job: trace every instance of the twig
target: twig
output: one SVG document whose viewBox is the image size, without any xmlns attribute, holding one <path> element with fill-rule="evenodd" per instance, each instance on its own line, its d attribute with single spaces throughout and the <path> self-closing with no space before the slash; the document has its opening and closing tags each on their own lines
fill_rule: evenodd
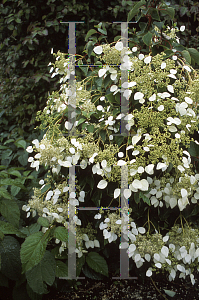
<svg viewBox="0 0 199 300">
<path fill-rule="evenodd" d="M 159 293 L 165 300 L 168 300 L 165 295 L 163 295 L 159 289 L 157 287 L 155 283 L 152 278 L 150 278 L 155 288 Z"/>
</svg>

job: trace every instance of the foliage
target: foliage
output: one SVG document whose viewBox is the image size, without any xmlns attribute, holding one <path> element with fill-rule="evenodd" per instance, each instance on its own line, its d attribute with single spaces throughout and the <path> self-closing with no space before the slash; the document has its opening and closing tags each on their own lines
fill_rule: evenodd
<svg viewBox="0 0 199 300">
<path fill-rule="evenodd" d="M 83 3 L 63 1 L 31 2 L 4 1 L 0 7 L 2 15 L 0 32 L 1 36 L 1 105 L 0 120 L 2 128 L 1 136 L 0 205 L 0 253 L 5 262 L 1 266 L 0 279 L 2 288 L 9 287 L 12 280 L 16 282 L 13 292 L 13 299 L 18 299 L 23 294 L 24 299 L 41 299 L 41 295 L 48 292 L 48 286 L 56 286 L 59 277 L 68 277 L 67 252 L 68 242 L 66 214 L 67 210 L 65 203 L 69 200 L 67 175 L 69 162 L 64 161 L 63 153 L 59 148 L 64 146 L 69 156 L 74 156 L 73 164 L 80 161 L 80 157 L 70 152 L 73 148 L 81 152 L 80 145 L 84 145 L 83 152 L 85 156 L 78 168 L 78 180 L 76 184 L 76 198 L 69 199 L 75 202 L 86 202 L 86 206 L 107 206 L 109 200 L 111 205 L 119 206 L 119 184 L 121 177 L 120 167 L 113 167 L 109 181 L 107 177 L 110 166 L 120 160 L 116 154 L 124 151 L 126 137 L 116 136 L 111 140 L 111 126 L 119 128 L 119 121 L 116 117 L 120 109 L 120 91 L 113 89 L 122 87 L 114 80 L 120 76 L 120 71 L 99 69 L 95 67 L 83 67 L 83 63 L 100 65 L 105 62 L 109 63 L 115 53 L 120 60 L 120 51 L 108 43 L 119 40 L 121 25 L 108 23 L 107 19 L 116 19 L 120 12 L 120 20 L 126 21 L 127 12 L 129 17 L 139 21 L 129 30 L 130 46 L 133 50 L 134 59 L 141 54 L 146 54 L 140 64 L 159 53 L 164 50 L 165 56 L 159 58 L 164 61 L 171 58 L 176 50 L 178 66 L 177 73 L 181 70 L 187 82 L 192 83 L 191 98 L 196 104 L 198 83 L 190 64 L 197 63 L 198 55 L 194 43 L 184 47 L 177 43 L 179 34 L 182 42 L 187 31 L 179 30 L 174 22 L 178 19 L 178 14 L 174 14 L 174 8 L 165 6 L 164 1 L 157 1 L 158 8 L 153 7 L 154 1 L 121 1 L 112 1 L 110 5 L 103 2 L 97 2 L 98 10 L 94 10 L 93 4 Z M 114 217 L 120 222 L 120 214 L 105 213 L 102 209 L 93 221 L 94 212 L 83 213 L 79 211 L 76 221 L 77 228 L 77 277 L 82 271 L 86 277 L 102 279 L 107 276 L 112 264 L 115 272 L 118 268 L 119 240 L 112 241 L 120 234 L 121 224 L 114 224 Z M 59 134 L 68 133 L 69 124 L 65 92 L 59 88 L 63 85 L 61 69 L 64 62 L 68 63 L 63 53 L 68 46 L 67 25 L 61 25 L 58 21 L 75 20 L 77 15 L 88 23 L 77 25 L 77 52 L 86 54 L 78 57 L 77 62 L 80 67 L 76 69 L 77 79 L 77 131 L 86 136 L 75 141 L 64 137 L 56 141 Z M 172 236 L 175 228 L 171 230 L 173 224 L 169 218 L 172 214 L 178 218 L 178 209 L 161 206 L 161 200 L 157 197 L 157 201 L 144 190 L 130 195 L 134 202 L 134 219 L 138 220 L 137 229 L 132 220 L 131 231 L 138 232 L 137 241 L 143 236 L 143 224 L 149 229 L 151 223 L 162 233 Z M 168 128 L 184 126 L 190 138 L 182 147 L 190 152 L 193 169 L 197 174 L 198 146 L 194 141 L 198 137 L 193 122 L 189 128 L 183 121 L 181 125 L 171 124 Z M 197 219 L 198 207 L 196 203 L 197 191 L 192 198 L 192 203 L 182 210 L 178 221 L 188 220 L 194 228 L 198 227 Z M 182 245 L 179 253 L 182 261 L 189 251 L 197 260 L 197 242 L 194 247 L 186 243 L 187 251 L 183 247 L 184 240 L 182 235 Z M 138 134 L 138 121 L 142 122 L 144 116 L 131 118 L 130 112 L 127 126 L 133 134 Z M 49 153 L 59 157 L 59 165 L 45 157 L 45 149 L 36 147 L 42 144 L 50 149 Z M 35 114 L 37 110 L 43 111 L 37 120 L 43 122 L 44 128 L 33 132 L 35 125 Z M 30 159 L 25 149 L 31 152 L 30 141 L 34 141 L 35 150 L 41 152 L 42 156 L 38 154 Z M 133 86 L 129 101 L 137 105 L 138 113 L 142 103 L 132 98 L 137 86 Z M 170 76 L 170 84 L 174 82 L 177 75 L 169 70 L 168 66 L 161 71 Z M 50 126 L 53 133 L 49 143 L 45 144 L 44 134 Z M 162 268 L 168 271 L 168 267 L 162 257 L 160 248 L 153 250 L 158 252 L 163 262 L 154 260 L 154 264 L 162 263 Z M 171 265 L 176 274 L 184 274 L 183 261 L 176 271 L 175 262 Z M 100 58 L 93 50 L 96 45 L 103 46 L 104 52 Z M 52 47 L 56 50 L 62 50 L 54 57 L 61 56 L 58 60 L 51 59 L 50 51 Z M 131 245 L 132 262 L 139 264 L 142 260 L 134 253 Z M 164 110 L 170 110 L 165 106 L 162 112 L 156 109 L 166 104 L 161 104 L 154 107 L 164 119 Z M 175 165 L 169 164 L 166 175 L 174 172 Z M 43 204 L 41 200 L 36 206 L 37 199 L 44 199 L 48 193 L 49 200 Z M 178 77 L 179 87 L 175 89 L 175 93 L 180 93 L 180 85 L 184 81 Z M 151 268 L 147 274 L 158 271 L 159 265 Z M 146 223 L 147 207 L 149 212 L 150 222 Z M 45 109 L 45 103 L 48 91 L 50 97 Z M 172 247 L 167 259 L 172 261 Z M 46 203 L 50 204 L 52 199 L 56 203 L 46 208 Z M 171 243 L 167 240 L 163 245 L 169 248 Z M 153 189 L 158 191 L 163 187 L 155 185 Z M 189 236 L 189 231 L 182 227 L 184 232 Z M 48 272 L 41 271 L 48 265 Z M 129 188 L 125 193 L 126 197 L 130 194 Z M 161 169 L 154 171 L 158 173 L 165 172 Z M 173 30 L 170 35 L 167 25 Z M 176 276 L 169 270 L 172 279 Z M 105 120 L 98 121 L 105 114 Z M 99 183 L 100 175 L 105 176 Z M 59 199 L 64 199 L 63 204 L 59 203 Z M 144 265 L 143 273 L 148 271 Z M 55 71 L 54 62 L 59 70 Z M 135 149 L 142 140 L 134 145 Z M 84 38 L 87 43 L 84 50 Z M 179 98 L 183 103 L 183 94 Z M 102 151 L 95 156 L 97 150 Z M 190 275 L 192 283 L 195 279 Z M 133 113 L 135 107 L 130 107 Z M 160 102 L 166 101 L 161 97 Z M 92 22 L 97 24 L 93 28 Z M 172 138 L 175 133 L 170 132 Z M 47 134 L 51 136 L 50 129 Z M 141 173 L 137 172 L 135 178 Z"/>
<path fill-rule="evenodd" d="M 198 235 L 198 224 L 193 213 L 197 208 L 199 175 L 191 163 L 191 155 L 197 142 L 193 137 L 198 128 L 197 108 L 198 98 L 198 73 L 179 56 L 169 56 L 164 52 L 155 55 L 151 52 L 145 55 L 138 49 L 131 51 L 120 40 L 115 44 L 102 44 L 95 47 L 92 54 L 97 70 L 92 68 L 83 71 L 85 78 L 77 83 L 76 98 L 72 96 L 73 87 L 70 83 L 70 62 L 61 51 L 55 54 L 55 63 L 50 63 L 52 76 L 62 74 L 60 90 L 51 94 L 43 111 L 38 113 L 38 119 L 41 123 L 40 130 L 47 130 L 41 141 L 35 139 L 32 146 L 27 147 L 27 152 L 38 154 L 30 157 L 31 167 L 39 171 L 40 165 L 49 166 L 48 174 L 41 183 L 41 188 L 34 188 L 34 194 L 25 209 L 28 213 L 26 217 L 36 213 L 49 221 L 49 228 L 44 227 L 44 232 L 48 233 L 59 224 L 70 230 L 68 211 L 68 205 L 81 206 L 81 202 L 86 206 L 111 207 L 119 207 L 122 197 L 130 204 L 114 213 L 100 209 L 98 215 L 91 211 L 84 215 L 79 211 L 73 221 L 76 226 L 77 254 L 78 258 L 85 257 L 87 265 L 81 269 L 86 276 L 88 267 L 99 273 L 97 260 L 101 261 L 98 266 L 103 265 L 104 245 L 115 243 L 118 247 L 118 239 L 121 235 L 121 227 L 126 240 L 130 239 L 130 245 L 126 242 L 121 243 L 120 249 L 125 249 L 136 265 L 149 277 L 161 270 L 169 275 L 169 280 L 173 280 L 177 275 L 182 279 L 189 275 L 193 285 L 195 282 L 194 275 L 197 271 L 199 254 Z M 70 190 L 70 167 L 76 165 L 75 192 Z M 120 93 L 129 103 L 129 110 L 124 113 L 120 111 Z M 119 134 L 121 118 L 129 135 Z M 66 242 L 58 240 L 61 254 L 68 246 Z M 129 70 L 128 81 L 120 82 L 123 72 Z M 76 114 L 71 118 L 68 113 L 75 102 Z M 127 173 L 121 174 L 121 169 L 126 166 Z M 125 187 L 121 187 L 121 181 L 125 179 Z M 90 252 L 88 248 L 96 248 L 96 252 Z M 92 264 L 91 253 L 94 258 L 95 264 Z M 175 44 L 175 37 L 170 41 Z M 22 263 L 24 256 L 21 251 Z M 27 239 L 24 244 L 29 244 Z M 120 66 L 121 56 L 123 60 Z M 108 268 L 104 265 L 103 270 Z M 189 225 L 194 222 L 194 226 Z"/>
</svg>

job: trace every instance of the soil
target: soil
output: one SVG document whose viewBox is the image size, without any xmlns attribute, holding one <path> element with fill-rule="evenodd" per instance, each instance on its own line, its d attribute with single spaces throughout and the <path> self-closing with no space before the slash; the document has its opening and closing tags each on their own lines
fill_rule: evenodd
<svg viewBox="0 0 199 300">
<path fill-rule="evenodd" d="M 105 300 L 112 299 L 116 300 L 127 299 L 132 299 L 136 300 L 141 299 L 146 300 L 151 299 L 162 300 L 160 299 L 187 300 L 199 300 L 199 285 L 197 284 L 193 285 L 185 280 L 181 280 L 177 283 L 173 282 L 153 280 L 149 279 L 145 280 L 144 284 L 139 282 L 138 280 L 128 279 L 115 280 L 115 279 L 100 280 L 84 279 L 78 279 L 75 286 L 69 288 L 67 281 L 63 287 L 65 286 L 65 291 L 55 292 L 51 291 L 48 295 L 45 295 L 44 300 L 71 300 L 75 299 L 80 300 L 84 299 L 101 300 Z M 175 292 L 175 295 L 171 297 L 163 290 L 167 290 Z"/>
</svg>

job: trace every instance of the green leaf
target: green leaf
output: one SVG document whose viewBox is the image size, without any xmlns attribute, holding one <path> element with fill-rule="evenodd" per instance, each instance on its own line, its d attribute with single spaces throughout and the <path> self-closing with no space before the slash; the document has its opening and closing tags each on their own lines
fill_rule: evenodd
<svg viewBox="0 0 199 300">
<path fill-rule="evenodd" d="M 165 10 L 161 10 L 161 13 L 164 15 L 170 15 L 168 16 L 172 19 L 174 19 L 175 13 L 175 9 L 172 7 L 167 7 L 165 8 L 163 9 Z"/>
<path fill-rule="evenodd" d="M 41 227 L 41 225 L 37 223 L 36 223 L 34 224 L 33 224 L 29 226 L 21 228 L 20 231 L 21 233 L 27 235 L 25 236 L 29 236 L 39 231 Z"/>
<path fill-rule="evenodd" d="M 56 260 L 56 277 L 68 277 L 68 267 L 67 263 L 64 263 L 64 262 L 60 260 Z"/>
<path fill-rule="evenodd" d="M 49 184 L 45 185 L 41 190 L 42 195 L 44 193 L 49 189 L 52 187 L 50 186 L 52 185 Z"/>
<path fill-rule="evenodd" d="M 21 173 L 19 171 L 15 170 L 8 170 L 8 173 L 11 175 L 18 176 L 16 177 L 21 177 Z"/>
<path fill-rule="evenodd" d="M 20 187 L 12 186 L 11 187 L 11 192 L 12 196 L 16 196 L 19 192 L 21 189 Z"/>
<path fill-rule="evenodd" d="M 56 238 L 62 241 L 67 242 L 68 240 L 68 231 L 65 227 L 59 226 L 56 228 L 55 227 L 54 234 L 55 238 Z"/>
<path fill-rule="evenodd" d="M 190 143 L 190 148 L 189 146 L 188 152 L 189 152 L 191 156 L 196 157 L 198 157 L 199 155 L 199 145 L 192 141 Z"/>
<path fill-rule="evenodd" d="M 87 120 L 84 118 L 82 118 L 78 120 L 78 125 L 79 125 Z"/>
<path fill-rule="evenodd" d="M 188 50 L 190 54 L 192 59 L 198 64 L 199 64 L 199 53 L 196 49 L 192 48 L 188 48 L 187 50 Z"/>
<path fill-rule="evenodd" d="M 106 94 L 105 96 L 108 100 L 111 104 L 112 103 L 116 102 L 115 99 L 115 95 L 114 97 L 113 93 L 108 93 L 110 94 Z"/>
<path fill-rule="evenodd" d="M 146 5 L 146 1 L 142 0 L 140 1 L 134 5 L 134 6 L 128 14 L 127 21 L 127 22 L 131 21 L 134 16 L 139 12 L 140 7 L 144 5 L 145 3 Z"/>
<path fill-rule="evenodd" d="M 147 197 L 146 196 L 144 193 L 140 192 L 139 195 L 140 198 L 146 203 L 150 206 L 151 204 L 150 199 Z"/>
<path fill-rule="evenodd" d="M 158 10 L 155 8 L 151 8 L 150 10 L 149 8 L 149 13 L 147 14 L 151 15 L 152 19 L 154 19 L 158 21 L 160 21 L 160 18 Z"/>
<path fill-rule="evenodd" d="M 7 222 L 1 221 L 0 222 L 0 230 L 5 234 L 18 234 L 22 236 L 24 236 L 20 231 L 11 224 Z"/>
<path fill-rule="evenodd" d="M 182 53 L 183 56 L 190 65 L 191 63 L 191 58 L 190 54 L 187 50 L 183 50 Z"/>
<path fill-rule="evenodd" d="M 15 144 L 18 148 L 21 147 L 24 149 L 26 149 L 26 141 L 24 140 L 18 140 L 20 141 L 15 142 Z"/>
<path fill-rule="evenodd" d="M 104 27 L 103 29 L 99 28 L 98 27 L 98 31 L 103 34 L 106 35 L 107 35 L 107 31 Z"/>
<path fill-rule="evenodd" d="M 30 297 L 31 300 L 42 300 L 43 296 L 36 293 L 35 293 L 29 285 L 27 282 L 26 287 L 26 289 L 29 297 Z"/>
<path fill-rule="evenodd" d="M 151 32 L 149 32 L 142 37 L 144 43 L 148 46 L 151 44 L 152 40 L 152 36 L 153 36 Z"/>
<path fill-rule="evenodd" d="M 101 137 L 103 142 L 105 142 L 106 138 L 106 131 L 105 130 L 101 130 L 99 133 L 100 137 Z"/>
<path fill-rule="evenodd" d="M 153 24 L 159 28 L 161 30 L 162 30 L 164 23 L 165 22 L 158 22 L 154 21 Z"/>
<path fill-rule="evenodd" d="M 19 208 L 15 200 L 11 200 L 3 199 L 0 202 L 0 211 L 4 218 L 9 222 L 16 227 L 18 227 L 19 226 L 20 212 Z"/>
<path fill-rule="evenodd" d="M 83 266 L 84 266 L 85 262 L 85 256 L 84 255 L 79 258 L 77 258 L 76 265 L 76 275 L 78 278 L 80 274 Z"/>
<path fill-rule="evenodd" d="M 89 125 L 88 124 L 87 129 L 89 133 L 93 133 L 94 129 L 94 125 Z"/>
<path fill-rule="evenodd" d="M 24 153 L 24 154 L 18 157 L 18 161 L 19 161 L 21 165 L 26 166 L 28 162 L 28 153 Z"/>
<path fill-rule="evenodd" d="M 45 253 L 48 241 L 45 237 L 45 235 L 41 232 L 37 232 L 27 237 L 23 244 L 21 245 L 21 249 L 20 253 L 22 265 L 22 269 L 26 272 L 31 269 L 41 261 Z"/>
<path fill-rule="evenodd" d="M 12 197 L 8 191 L 3 187 L 0 187 L 0 199 L 2 197 L 8 199 L 12 199 Z"/>
<path fill-rule="evenodd" d="M 108 277 L 108 267 L 105 259 L 98 254 L 99 253 L 93 252 L 89 252 L 87 256 L 86 257 L 86 261 L 89 267 L 91 268 L 98 273 L 99 273 Z"/>
<path fill-rule="evenodd" d="M 134 199 L 137 204 L 140 202 L 140 198 L 139 193 L 134 193 Z"/>
<path fill-rule="evenodd" d="M 174 297 L 176 293 L 177 292 L 175 292 L 168 290 L 163 289 L 166 294 L 171 297 Z"/>
<path fill-rule="evenodd" d="M 50 287 L 53 283 L 55 279 L 56 262 L 52 254 L 48 251 L 46 251 L 41 261 L 35 266 L 30 270 L 26 272 L 26 275 L 27 281 L 29 285 L 33 291 L 39 294 L 43 294 L 47 293 L 47 288 L 46 284 L 50 285 Z"/>
<path fill-rule="evenodd" d="M 85 41 L 87 41 L 89 37 L 95 33 L 96 33 L 98 32 L 94 29 L 90 29 L 87 34 L 85 38 Z"/>
<path fill-rule="evenodd" d="M 47 218 L 43 217 L 39 217 L 37 221 L 37 223 L 44 227 L 49 227 L 49 222 Z"/>
<path fill-rule="evenodd" d="M 9 236 L 5 236 L 5 237 L 2 242 L 1 240 L 0 243 L 1 265 L 1 270 L 2 274 L 6 275 L 9 279 L 13 280 L 17 280 L 20 276 L 21 274 L 21 270 L 20 251 L 20 245 L 18 241 L 13 237 Z"/>
</svg>

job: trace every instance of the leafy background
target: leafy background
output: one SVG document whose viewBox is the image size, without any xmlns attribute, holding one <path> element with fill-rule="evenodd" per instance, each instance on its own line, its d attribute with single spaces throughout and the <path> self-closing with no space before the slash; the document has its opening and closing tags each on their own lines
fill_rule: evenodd
<svg viewBox="0 0 199 300">
<path fill-rule="evenodd" d="M 129 24 L 130 48 L 138 44 L 143 51 L 148 52 L 155 34 L 154 25 L 161 29 L 166 25 L 173 26 L 176 22 L 178 26 L 185 25 L 186 30 L 179 33 L 180 39 L 179 53 L 191 64 L 197 69 L 199 62 L 199 41 L 198 37 L 199 25 L 199 1 L 183 0 L 166 2 L 165 8 L 161 12 L 155 8 L 159 5 L 165 5 L 163 1 L 135 1 L 115 0 L 108 3 L 104 1 L 75 1 L 47 0 L 29 1 L 3 0 L 0 5 L 0 125 L 0 158 L 1 162 L 0 169 L 0 256 L 1 260 L 0 279 L 0 293 L 14 299 L 42 299 L 42 295 L 49 292 L 49 286 L 60 287 L 58 277 L 67 276 L 67 254 L 65 253 L 59 256 L 57 247 L 50 242 L 53 237 L 66 240 L 67 236 L 62 227 L 53 228 L 47 236 L 41 232 L 41 226 L 45 226 L 45 220 L 35 217 L 27 220 L 25 211 L 20 210 L 33 193 L 32 189 L 39 186 L 39 179 L 45 175 L 47 170 L 42 166 L 37 173 L 29 167 L 28 154 L 25 150 L 35 138 L 41 139 L 44 132 L 34 128 L 39 124 L 35 119 L 37 110 L 42 110 L 45 106 L 48 94 L 59 87 L 59 77 L 50 78 L 48 63 L 53 60 L 50 49 L 67 53 L 68 45 L 68 26 L 59 22 L 74 21 L 83 21 L 84 23 L 76 25 L 76 37 L 77 53 L 84 53 L 88 63 L 92 62 L 92 50 L 95 44 L 100 44 L 102 40 L 112 42 L 120 37 L 120 25 L 112 22 L 138 19 L 136 24 Z M 108 270 L 106 260 L 111 257 L 112 249 L 105 246 L 103 259 L 98 253 L 92 252 L 85 258 L 77 259 L 77 276 L 83 270 L 87 277 L 100 279 L 108 275 Z M 160 53 L 165 47 L 169 49 L 168 41 L 162 38 L 152 50 Z M 199 149 L 192 147 L 192 155 L 197 165 Z M 109 273 L 114 263 L 118 251 L 109 264 Z M 77 69 L 77 76 L 82 77 L 82 71 Z M 195 211 L 194 216 L 197 217 L 199 211 Z M 139 10 L 144 4 L 146 9 Z M 168 51 L 168 56 L 172 53 Z"/>
</svg>

